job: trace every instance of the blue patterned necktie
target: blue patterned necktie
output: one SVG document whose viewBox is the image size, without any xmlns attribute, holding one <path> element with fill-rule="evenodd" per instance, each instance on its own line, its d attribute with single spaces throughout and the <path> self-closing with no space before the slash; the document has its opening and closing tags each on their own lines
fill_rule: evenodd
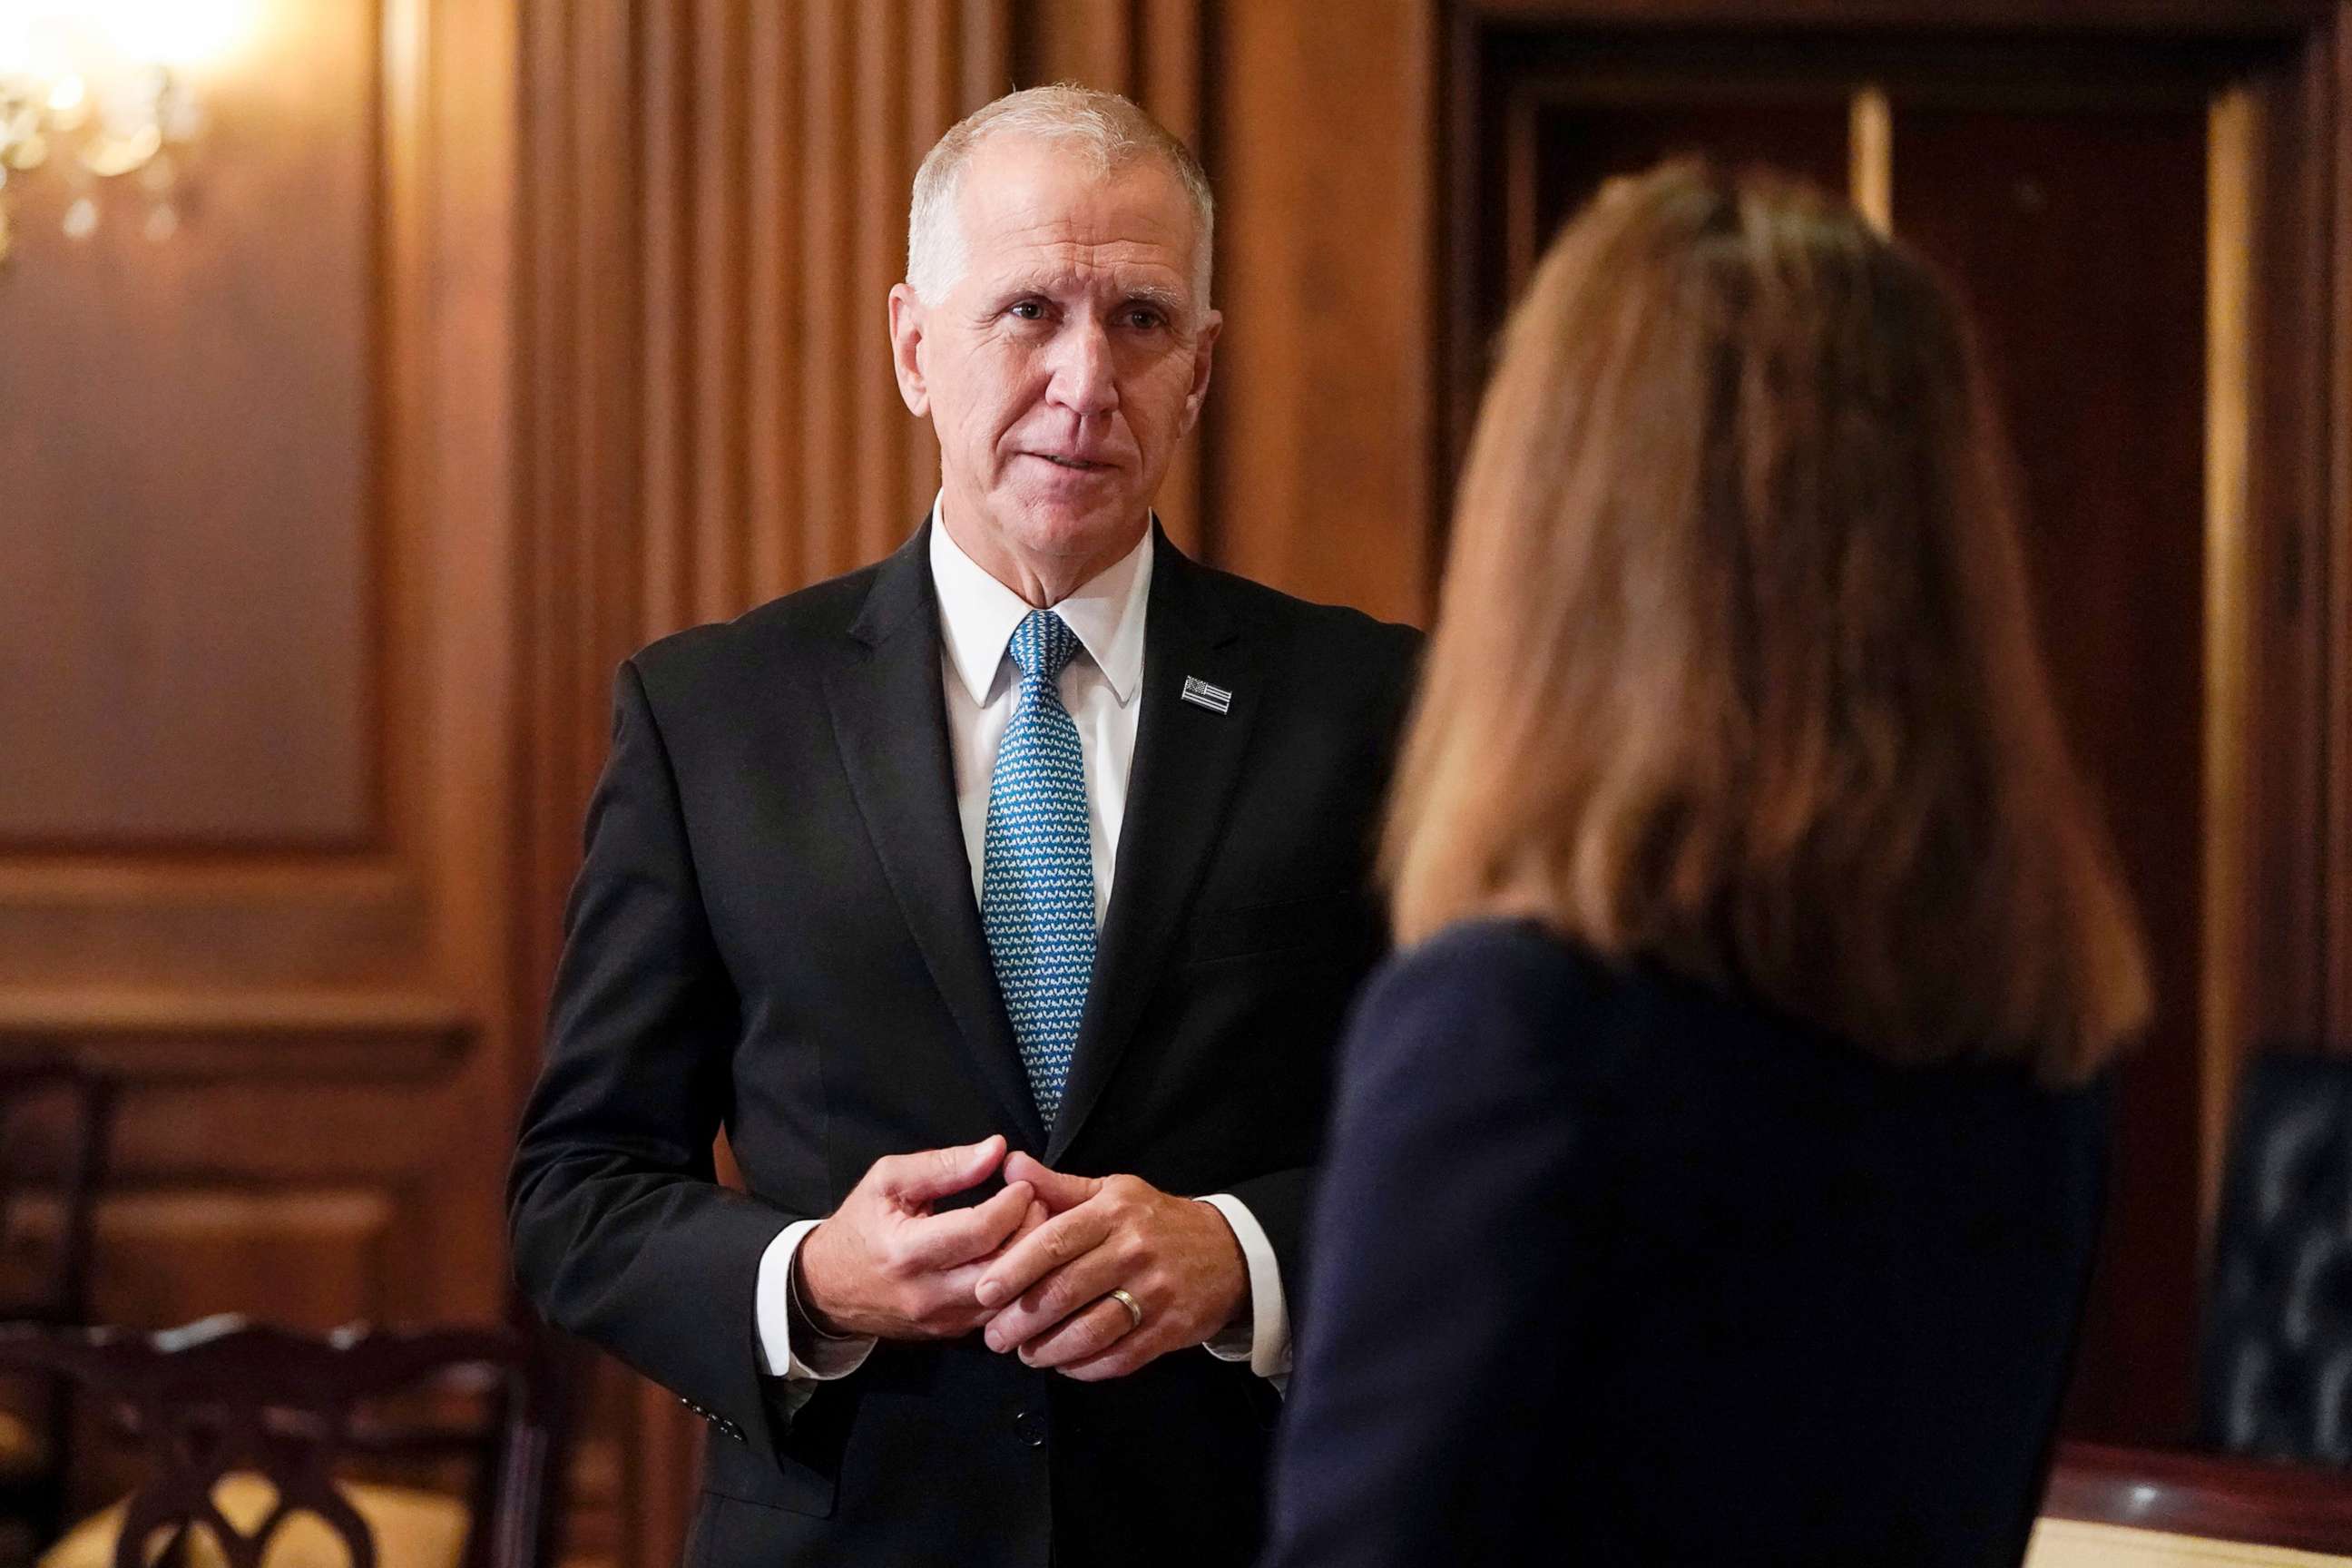
<svg viewBox="0 0 2352 1568">
<path fill-rule="evenodd" d="M 982 923 L 1003 998 L 1040 1113 L 1050 1130 L 1061 1101 L 1089 984 L 1096 943 L 1095 895 L 1084 765 L 1077 729 L 1057 692 L 1056 679 L 1080 647 L 1076 636 L 1055 613 L 1040 609 L 1030 611 L 1013 634 L 1007 651 L 1021 673 L 1015 702 L 992 770 L 984 829 L 981 903 Z"/>
</svg>

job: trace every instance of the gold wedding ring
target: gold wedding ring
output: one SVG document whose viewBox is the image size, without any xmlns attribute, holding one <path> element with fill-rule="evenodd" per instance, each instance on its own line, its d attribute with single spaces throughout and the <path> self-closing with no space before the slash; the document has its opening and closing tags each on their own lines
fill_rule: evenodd
<svg viewBox="0 0 2352 1568">
<path fill-rule="evenodd" d="M 1144 1310 L 1138 1300 L 1124 1289 L 1108 1291 L 1108 1299 L 1115 1300 L 1126 1308 L 1131 1319 L 1130 1331 L 1140 1327 L 1144 1321 Z"/>
</svg>

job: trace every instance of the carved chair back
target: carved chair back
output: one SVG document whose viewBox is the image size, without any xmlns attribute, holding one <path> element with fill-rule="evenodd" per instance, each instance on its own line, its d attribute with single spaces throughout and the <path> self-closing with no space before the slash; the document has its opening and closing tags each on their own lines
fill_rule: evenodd
<svg viewBox="0 0 2352 1568">
<path fill-rule="evenodd" d="M 471 1460 L 466 1568 L 538 1568 L 551 1560 L 558 1523 L 565 1396 L 558 1349 L 549 1337 L 504 1328 L 397 1330 L 351 1328 L 319 1337 L 224 1316 L 161 1333 L 16 1324 L 0 1326 L 0 1366 L 47 1371 L 72 1380 L 123 1416 L 143 1448 L 145 1478 L 129 1499 L 114 1552 L 115 1568 L 175 1561 L 184 1533 L 199 1525 L 215 1540 L 229 1568 L 260 1568 L 273 1539 L 291 1517 L 311 1514 L 341 1541 L 352 1568 L 376 1568 L 376 1542 L 338 1477 L 350 1460 L 378 1457 Z M 275 1500 L 249 1530 L 225 1517 L 214 1495 L 226 1477 L 243 1472 L 266 1477 Z M 149 1550 L 160 1532 L 164 1544 L 160 1558 Z"/>
</svg>

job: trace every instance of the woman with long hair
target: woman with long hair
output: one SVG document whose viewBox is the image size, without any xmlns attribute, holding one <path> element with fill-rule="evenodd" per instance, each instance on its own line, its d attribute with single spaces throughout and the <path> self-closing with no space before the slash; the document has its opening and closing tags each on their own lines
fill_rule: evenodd
<svg viewBox="0 0 2352 1568">
<path fill-rule="evenodd" d="M 1459 491 L 1440 616 L 1389 823 L 1384 858 L 1402 949 L 1358 1005 L 1310 1245 L 1297 1367 L 1278 1452 L 1272 1563 L 1982 1564 L 2019 1561 L 2039 1496 L 2095 1233 L 2105 1138 L 2099 1069 L 2147 1016 L 2146 953 L 2111 845 L 2066 749 L 2033 634 L 2009 465 L 1961 307 L 1930 269 L 1842 205 L 1788 183 L 1679 163 L 1609 186 L 1557 239 L 1509 323 Z"/>
</svg>

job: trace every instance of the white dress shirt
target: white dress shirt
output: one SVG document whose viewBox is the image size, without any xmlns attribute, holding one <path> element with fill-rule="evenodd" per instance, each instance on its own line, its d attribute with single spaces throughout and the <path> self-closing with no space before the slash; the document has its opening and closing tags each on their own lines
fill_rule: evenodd
<svg viewBox="0 0 2352 1568">
<path fill-rule="evenodd" d="M 1150 530 L 1132 551 L 1052 607 L 1076 637 L 1086 657 L 1071 658 L 1056 683 L 1078 731 L 1085 772 L 1097 930 L 1108 906 L 1138 727 L 1153 537 Z M 943 692 L 957 801 L 975 900 L 980 897 L 987 802 L 997 752 L 1013 709 L 1018 679 L 1006 646 L 1033 606 L 976 563 L 937 521 L 941 510 L 935 500 L 929 556 L 940 615 Z M 824 1381 L 846 1375 L 863 1363 L 875 1341 L 824 1335 L 808 1321 L 792 1297 L 792 1261 L 816 1220 L 787 1225 L 762 1254 L 754 1288 L 758 1337 L 765 1372 L 797 1381 Z M 1238 1198 L 1222 1194 L 1201 1198 L 1222 1213 L 1241 1245 L 1247 1272 L 1252 1310 L 1232 1331 L 1205 1347 L 1223 1360 L 1245 1361 L 1260 1374 L 1286 1384 L 1291 1363 L 1289 1325 L 1278 1265 L 1264 1229 Z"/>
</svg>

